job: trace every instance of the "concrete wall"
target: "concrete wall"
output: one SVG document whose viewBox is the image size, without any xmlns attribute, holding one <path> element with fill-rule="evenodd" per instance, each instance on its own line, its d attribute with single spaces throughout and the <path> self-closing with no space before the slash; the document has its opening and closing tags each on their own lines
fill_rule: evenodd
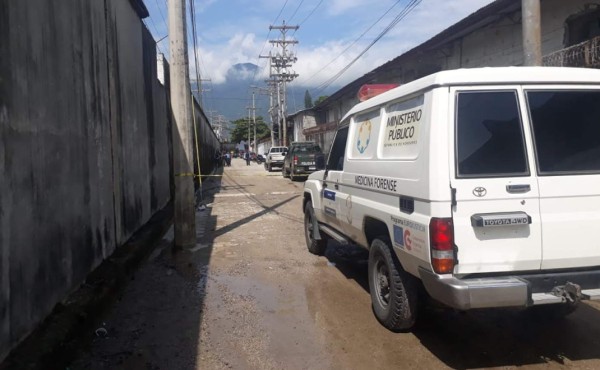
<svg viewBox="0 0 600 370">
<path fill-rule="evenodd" d="M 192 122 L 195 122 L 196 128 L 194 136 L 194 173 L 198 173 L 198 154 L 199 152 L 200 164 L 200 173 L 205 176 L 210 175 L 215 167 L 215 152 L 220 151 L 221 149 L 221 144 L 211 126 L 207 117 L 195 98 L 193 102 L 194 110 L 194 117 L 192 117 Z M 197 176 L 195 179 L 195 185 L 198 189 L 199 182 Z M 198 145 L 196 145 L 196 136 L 198 140 Z"/>
<path fill-rule="evenodd" d="M 408 58 L 401 63 L 401 73 L 389 77 L 394 82 L 405 83 L 436 71 L 449 69 L 522 65 L 523 61 L 521 11 L 520 9 L 490 24 L 450 43 L 424 53 L 416 57 Z M 566 19 L 570 16 L 582 12 L 590 2 L 586 0 L 543 0 L 541 4 L 542 32 L 542 54 L 546 55 L 564 48 L 565 30 Z"/>
<path fill-rule="evenodd" d="M 121 245 L 157 211 L 167 204 L 171 196 L 171 148 L 170 111 L 166 87 L 157 81 L 155 42 L 128 0 L 36 0 L 18 1 L 0 0 L 0 360 L 22 339 L 72 290 L 85 280 L 86 275 Z M 202 155 L 206 157 L 219 143 L 202 113 L 204 119 L 199 124 L 202 142 L 207 142 Z M 203 172 L 212 171 L 207 159 Z"/>
</svg>

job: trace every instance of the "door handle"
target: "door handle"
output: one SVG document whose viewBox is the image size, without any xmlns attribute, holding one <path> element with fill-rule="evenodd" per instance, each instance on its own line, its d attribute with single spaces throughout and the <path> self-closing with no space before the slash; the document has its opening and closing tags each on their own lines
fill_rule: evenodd
<svg viewBox="0 0 600 370">
<path fill-rule="evenodd" d="M 528 184 L 518 184 L 514 185 L 507 185 L 506 187 L 506 191 L 509 193 L 526 193 L 530 191 L 531 189 L 530 185 Z"/>
<path fill-rule="evenodd" d="M 339 189 L 339 185 L 338 184 L 334 184 L 334 187 L 337 191 Z"/>
</svg>

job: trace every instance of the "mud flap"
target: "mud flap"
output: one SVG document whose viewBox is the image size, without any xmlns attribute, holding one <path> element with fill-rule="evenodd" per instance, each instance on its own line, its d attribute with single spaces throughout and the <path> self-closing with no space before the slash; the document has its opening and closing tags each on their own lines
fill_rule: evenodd
<svg viewBox="0 0 600 370">
<path fill-rule="evenodd" d="M 314 213 L 312 218 L 313 228 L 313 239 L 316 240 L 321 240 L 322 238 L 319 230 L 319 226 L 318 221 L 314 215 Z"/>
</svg>

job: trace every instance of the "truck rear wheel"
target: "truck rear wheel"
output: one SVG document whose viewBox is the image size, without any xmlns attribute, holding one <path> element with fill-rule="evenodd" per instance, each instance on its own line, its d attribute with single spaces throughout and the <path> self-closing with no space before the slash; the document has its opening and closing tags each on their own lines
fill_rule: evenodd
<svg viewBox="0 0 600 370">
<path fill-rule="evenodd" d="M 311 203 L 308 201 L 305 207 L 304 218 L 304 224 L 305 236 L 307 247 L 310 253 L 317 255 L 323 255 L 326 249 L 328 241 L 326 235 L 321 235 L 322 238 L 319 240 L 313 239 L 313 231 L 314 225 L 313 221 L 315 221 L 314 217 L 315 217 L 313 208 Z"/>
<path fill-rule="evenodd" d="M 418 293 L 418 285 L 415 278 L 403 270 L 399 262 L 390 247 L 391 243 L 387 237 L 380 237 L 373 241 L 370 249 L 368 270 L 370 291 L 373 310 L 376 317 L 387 329 L 394 331 L 401 331 L 410 329 L 416 321 Z"/>
</svg>

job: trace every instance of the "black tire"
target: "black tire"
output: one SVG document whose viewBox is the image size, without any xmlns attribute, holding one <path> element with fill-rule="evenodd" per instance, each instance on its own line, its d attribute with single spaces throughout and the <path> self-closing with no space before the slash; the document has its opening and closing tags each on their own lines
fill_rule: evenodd
<svg viewBox="0 0 600 370">
<path fill-rule="evenodd" d="M 312 235 L 313 227 L 314 211 L 311 203 L 308 201 L 305 207 L 304 218 L 304 224 L 305 236 L 307 247 L 310 253 L 317 255 L 323 255 L 326 249 L 328 240 L 327 236 L 321 233 L 321 240 L 315 240 Z"/>
<path fill-rule="evenodd" d="M 283 166 L 282 169 L 282 175 L 284 178 L 288 178 L 289 176 L 285 168 L 285 166 Z"/>
<path fill-rule="evenodd" d="M 268 172 L 272 172 L 272 166 L 270 163 L 267 167 Z"/>
<path fill-rule="evenodd" d="M 372 242 L 369 255 L 368 274 L 373 311 L 378 320 L 387 328 L 392 331 L 404 331 L 410 329 L 415 323 L 417 315 L 418 297 L 418 285 L 415 278 L 403 270 L 399 262 L 393 253 L 388 237 L 379 237 Z"/>
</svg>

